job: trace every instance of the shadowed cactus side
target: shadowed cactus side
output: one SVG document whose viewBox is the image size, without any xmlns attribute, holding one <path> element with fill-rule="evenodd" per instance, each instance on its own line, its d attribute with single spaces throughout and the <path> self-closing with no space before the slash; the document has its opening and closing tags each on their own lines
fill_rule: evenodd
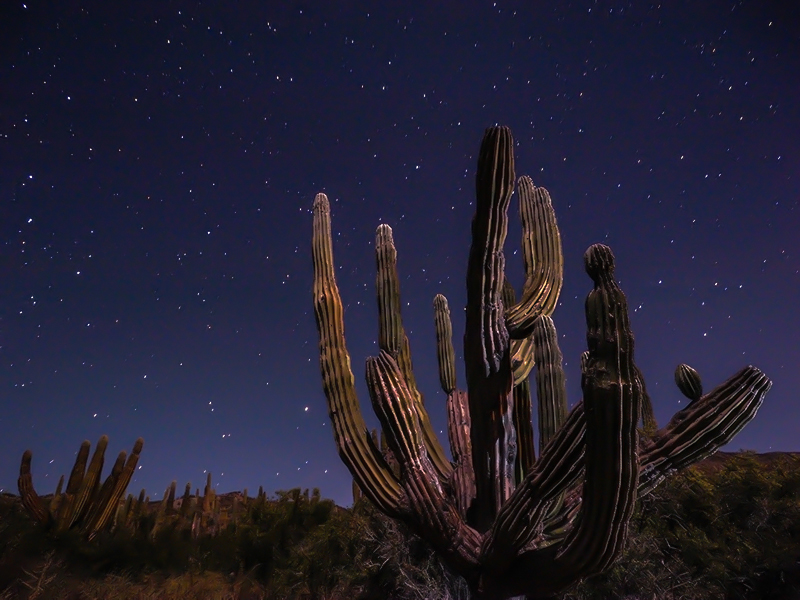
<svg viewBox="0 0 800 600">
<path fill-rule="evenodd" d="M 121 451 L 110 473 L 101 487 L 100 480 L 108 439 L 105 435 L 100 438 L 88 467 L 86 465 L 90 449 L 90 442 L 84 440 L 79 450 L 65 491 L 62 494 L 63 475 L 59 482 L 56 491 L 48 506 L 43 502 L 33 487 L 31 469 L 32 451 L 26 450 L 22 457 L 18 487 L 23 505 L 31 516 L 46 527 L 62 532 L 73 529 L 78 530 L 90 540 L 109 525 L 117 514 L 118 509 L 137 464 L 143 444 L 142 438 L 137 438 L 130 456 Z"/>
<path fill-rule="evenodd" d="M 559 233 L 549 193 L 524 176 L 518 182 L 526 280 L 518 303 L 506 281 L 503 249 L 507 228 L 507 211 L 515 182 L 513 142 L 507 127 L 488 128 L 480 149 L 476 179 L 476 205 L 467 273 L 467 300 L 464 345 L 467 391 L 457 390 L 449 306 L 441 294 L 434 301 L 440 383 L 447 396 L 448 433 L 453 461 L 445 464 L 412 372 L 408 341 L 402 327 L 395 250 L 389 226 L 379 226 L 376 241 L 378 270 L 379 354 L 366 361 L 367 388 L 394 464 L 368 432 L 360 411 L 344 335 L 344 310 L 335 278 L 330 207 L 326 195 L 317 194 L 313 207 L 314 308 L 318 331 L 321 375 L 337 448 L 358 489 L 383 513 L 404 522 L 435 549 L 452 571 L 464 577 L 476 599 L 502 599 L 523 594 L 530 598 L 550 598 L 584 577 L 606 570 L 621 553 L 634 503 L 671 473 L 715 452 L 753 418 L 772 382 L 758 369 L 748 366 L 710 393 L 703 396 L 698 375 L 680 366 L 675 381 L 692 402 L 658 432 L 643 377 L 634 361 L 634 346 L 626 299 L 614 276 L 615 260 L 610 248 L 599 244 L 589 247 L 583 261 L 593 284 L 585 305 L 588 350 L 581 358 L 582 399 L 568 414 L 561 353 L 552 316 L 562 284 L 563 263 Z M 535 457 L 531 421 L 531 393 L 527 377 L 535 367 L 540 451 Z"/>
</svg>

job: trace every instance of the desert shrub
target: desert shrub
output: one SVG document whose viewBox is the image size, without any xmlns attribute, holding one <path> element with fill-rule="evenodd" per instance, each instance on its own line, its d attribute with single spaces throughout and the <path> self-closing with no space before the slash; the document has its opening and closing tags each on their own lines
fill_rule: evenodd
<svg viewBox="0 0 800 600">
<path fill-rule="evenodd" d="M 571 599 L 621 598 L 625 597 L 694 600 L 790 600 L 800 596 L 800 459 L 786 454 L 767 464 L 753 453 L 743 452 L 732 456 L 717 470 L 701 465 L 690 468 L 665 482 L 650 496 L 642 500 L 633 520 L 626 550 L 619 562 L 608 572 L 583 583 L 564 597 Z"/>
</svg>

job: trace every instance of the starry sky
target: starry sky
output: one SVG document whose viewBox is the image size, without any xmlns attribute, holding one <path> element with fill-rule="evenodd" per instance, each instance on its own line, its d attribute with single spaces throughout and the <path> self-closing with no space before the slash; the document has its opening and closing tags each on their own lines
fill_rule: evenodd
<svg viewBox="0 0 800 600">
<path fill-rule="evenodd" d="M 585 347 L 583 303 L 592 283 L 583 271 L 582 252 L 595 241 L 611 245 L 617 257 L 617 275 L 629 300 L 636 350 L 661 426 L 682 405 L 672 372 L 683 361 L 698 369 L 708 391 L 746 364 L 758 365 L 775 382 L 755 420 L 726 449 L 800 451 L 800 247 L 800 17 L 795 3 L 717 0 L 702 2 L 359 2 L 143 2 L 121 5 L 106 1 L 3 2 L 0 32 L 0 489 L 15 492 L 21 452 L 32 449 L 34 485 L 42 493 L 52 493 L 60 474 L 68 474 L 81 440 L 110 436 L 107 464 L 140 435 L 146 442 L 130 491 L 160 497 L 172 479 L 201 488 L 209 470 L 219 491 L 318 487 L 342 505 L 351 503 L 351 478 L 336 453 L 321 384 L 312 301 L 311 204 L 320 190 L 331 198 L 339 285 L 344 303 L 348 344 L 367 422 L 376 427 L 363 381 L 365 357 L 378 352 L 373 243 L 376 225 L 390 223 L 399 255 L 403 309 L 417 378 L 436 428 L 445 429 L 444 397 L 437 380 L 432 298 L 444 292 L 453 308 L 463 306 L 477 151 L 486 126 L 507 124 L 515 135 L 518 175 L 527 174 L 552 194 L 564 244 L 565 283 L 555 318 L 565 359 L 571 405 L 579 399 L 579 355 Z M 506 251 L 509 275 L 519 291 L 523 280 L 514 200 Z M 464 321 L 455 309 L 453 338 L 460 353 Z"/>
</svg>

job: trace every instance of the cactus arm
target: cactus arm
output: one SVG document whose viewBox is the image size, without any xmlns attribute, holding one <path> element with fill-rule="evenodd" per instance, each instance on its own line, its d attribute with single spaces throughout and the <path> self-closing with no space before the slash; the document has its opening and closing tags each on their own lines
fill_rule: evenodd
<svg viewBox="0 0 800 600">
<path fill-rule="evenodd" d="M 83 529 L 85 534 L 90 531 L 90 525 L 97 517 L 98 513 L 102 512 L 102 508 L 107 504 L 113 492 L 115 486 L 124 468 L 127 456 L 127 452 L 123 450 L 119 454 L 108 476 L 101 486 L 93 503 L 84 520 Z"/>
<path fill-rule="evenodd" d="M 49 511 L 51 515 L 56 514 L 61 502 L 62 498 L 62 489 L 64 482 L 64 477 L 65 476 L 61 475 L 55 491 L 50 501 L 49 507 Z"/>
<path fill-rule="evenodd" d="M 509 334 L 514 339 L 523 339 L 529 336 L 536 318 L 541 315 L 552 315 L 559 297 L 563 281 L 563 255 L 560 235 L 549 192 L 545 188 L 536 187 L 528 176 L 522 176 L 517 183 L 520 200 L 520 216 L 522 224 L 522 252 L 526 275 L 526 280 L 521 298 L 519 303 L 507 308 L 505 318 Z"/>
<path fill-rule="evenodd" d="M 534 361 L 537 365 L 536 378 L 538 405 L 539 443 L 540 453 L 562 425 L 566 418 L 567 412 L 566 383 L 562 362 L 563 358 L 558 344 L 556 328 L 552 320 L 549 316 L 544 315 L 535 321 L 532 336 L 534 340 Z"/>
<path fill-rule="evenodd" d="M 55 517 L 57 522 L 57 530 L 62 531 L 67 530 L 74 521 L 76 504 L 78 500 L 78 494 L 81 488 L 81 484 L 83 480 L 91 444 L 88 440 L 85 440 L 80 447 L 68 481 L 65 493 L 58 513 Z"/>
<path fill-rule="evenodd" d="M 676 470 L 686 467 L 708 456 L 730 441 L 749 421 L 753 419 L 772 383 L 763 372 L 751 365 L 743 369 L 706 395 L 696 399 L 685 408 L 675 414 L 667 426 L 656 433 L 653 440 L 646 443 L 641 453 L 641 476 L 638 494 L 644 495 L 652 491 L 663 479 Z M 700 393 L 699 376 L 696 376 L 696 385 L 687 387 L 695 394 Z"/>
<path fill-rule="evenodd" d="M 32 451 L 26 450 L 23 454 L 20 467 L 20 475 L 18 479 L 18 488 L 23 505 L 28 512 L 30 516 L 43 525 L 48 526 L 52 523 L 52 517 L 43 500 L 39 497 L 34 488 L 32 482 L 31 467 Z"/>
<path fill-rule="evenodd" d="M 472 465 L 472 453 L 470 437 L 470 425 L 467 394 L 459 390 L 453 390 L 448 396 L 446 404 L 448 435 L 454 465 L 452 479 L 456 502 L 461 516 L 467 519 L 468 511 L 475 497 L 475 486 L 474 473 Z"/>
<path fill-rule="evenodd" d="M 390 447 L 397 458 L 400 466 L 400 480 L 403 491 L 403 507 L 401 518 L 435 548 L 439 551 L 446 562 L 459 573 L 466 574 L 478 568 L 478 553 L 480 546 L 480 535 L 463 521 L 455 504 L 445 493 L 439 482 L 436 471 L 428 457 L 423 437 L 419 428 L 415 402 L 396 361 L 386 351 L 381 351 L 380 355 L 367 359 L 366 377 L 372 403 Z"/>
<path fill-rule="evenodd" d="M 530 386 L 528 379 L 528 375 L 534 363 L 532 336 L 528 336 L 522 340 L 511 340 L 511 367 L 514 375 L 513 384 L 513 425 L 516 436 L 517 450 L 514 469 L 515 475 L 515 483 L 521 482 L 529 471 L 535 462 L 535 453 L 532 418 Z M 514 305 L 516 300 L 514 288 L 505 277 L 502 294 L 504 306 L 509 307 Z"/>
<path fill-rule="evenodd" d="M 638 384 L 641 388 L 642 392 L 641 407 L 641 418 L 643 429 L 643 433 L 648 437 L 653 436 L 658 428 L 650 396 L 646 389 L 644 377 L 637 366 L 636 371 L 638 380 Z"/>
<path fill-rule="evenodd" d="M 93 455 L 88 468 L 81 482 L 81 485 L 72 508 L 73 512 L 71 520 L 66 526 L 68 528 L 84 517 L 91 504 L 91 500 L 97 492 L 104 461 L 104 453 L 108 444 L 108 437 L 104 434 L 98 441 Z"/>
<path fill-rule="evenodd" d="M 180 510 L 180 514 L 182 518 L 186 518 L 188 516 L 191 502 L 191 483 L 189 482 L 185 485 L 185 490 L 182 498 Z"/>
<path fill-rule="evenodd" d="M 536 461 L 535 445 L 533 433 L 531 393 L 529 380 L 525 379 L 513 387 L 513 420 L 517 441 L 517 451 L 515 463 L 515 479 L 517 483 L 521 482 L 531 470 Z"/>
<path fill-rule="evenodd" d="M 345 345 L 343 308 L 335 277 L 330 222 L 330 205 L 325 194 L 317 194 L 313 207 L 313 227 L 312 250 L 314 270 L 314 282 L 313 286 L 315 315 L 319 336 L 320 362 L 324 392 L 326 397 L 337 449 L 342 460 L 348 468 L 361 489 L 378 508 L 390 516 L 397 513 L 400 490 L 399 484 L 377 448 L 372 444 L 359 407 L 349 356 Z"/>
<path fill-rule="evenodd" d="M 448 302 L 445 296 L 441 294 L 437 294 L 434 299 L 434 315 L 436 336 L 437 358 L 440 382 L 443 391 L 448 395 L 456 389 L 457 384 L 454 347 L 452 341 L 452 324 Z"/>
<path fill-rule="evenodd" d="M 575 483 L 582 473 L 585 436 L 585 426 L 582 401 L 573 408 L 562 426 L 541 454 L 533 468 L 499 512 L 492 529 L 486 536 L 483 547 L 482 562 L 490 571 L 511 563 L 512 559 L 531 543 L 538 534 L 549 507 L 562 493 Z"/>
<path fill-rule="evenodd" d="M 166 510 L 167 514 L 173 514 L 174 512 L 175 497 L 176 491 L 177 481 L 173 480 L 170 485 L 168 489 Z"/>
<path fill-rule="evenodd" d="M 379 326 L 379 347 L 391 354 L 400 365 L 399 355 L 402 349 L 405 334 L 401 316 L 400 301 L 399 277 L 397 269 L 397 253 L 393 240 L 393 233 L 390 225 L 382 224 L 376 230 L 375 248 L 376 254 L 376 294 L 378 306 Z M 401 370 L 406 377 L 410 372 L 412 379 L 407 379 L 410 390 L 414 372 L 405 365 L 401 365 Z"/>
<path fill-rule="evenodd" d="M 527 337 L 519 340 L 515 339 L 511 339 L 511 366 L 513 371 L 514 385 L 518 385 L 527 378 L 535 365 L 533 353 L 533 339 L 531 335 Z"/>
<path fill-rule="evenodd" d="M 470 420 L 467 393 L 456 389 L 456 378 L 455 355 L 452 339 L 452 326 L 449 307 L 446 297 L 438 293 L 433 302 L 436 335 L 437 357 L 441 387 L 447 395 L 446 405 L 448 436 L 453 464 L 452 485 L 460 515 L 465 519 L 475 496 L 475 483 L 472 462 L 472 453 L 470 437 Z"/>
<path fill-rule="evenodd" d="M 614 259 L 609 247 L 597 244 L 589 248 L 585 255 L 586 269 L 596 284 L 586 300 L 587 336 L 589 355 L 582 379 L 583 404 L 576 408 L 545 449 L 532 475 L 522 485 L 509 503 L 511 510 L 503 510 L 486 546 L 486 564 L 507 565 L 511 557 L 511 567 L 503 576 L 507 581 L 495 585 L 513 586 L 515 593 L 543 593 L 541 586 L 559 588 L 608 567 L 622 549 L 628 522 L 637 496 L 638 476 L 638 423 L 642 393 L 633 359 L 633 338 L 628 320 L 626 298 L 613 279 Z M 521 549 L 531 538 L 531 530 L 525 520 L 536 522 L 547 515 L 541 499 L 542 488 L 551 493 L 550 499 L 564 492 L 583 462 L 584 480 L 580 509 L 577 513 L 574 524 L 562 542 L 512 555 L 511 550 Z M 559 451 L 562 470 L 548 468 L 551 457 L 559 444 L 571 443 L 571 461 L 563 463 L 564 450 Z M 552 477 L 554 472 L 560 476 L 557 483 L 533 485 L 536 475 L 543 474 Z M 533 514 L 520 511 L 520 506 L 532 499 L 539 499 Z M 537 573 L 546 578 L 546 582 L 538 581 L 532 576 Z M 584 443 L 575 445 L 582 432 Z M 572 436 L 564 436 L 571 429 Z M 583 461 L 577 459 L 583 453 Z"/>
<path fill-rule="evenodd" d="M 488 529 L 498 509 L 512 493 L 514 480 L 515 445 L 511 409 L 512 376 L 510 367 L 509 338 L 505 325 L 502 292 L 504 276 L 504 256 L 502 250 L 507 231 L 507 211 L 514 184 L 513 140 L 507 127 L 494 127 L 486 130 L 480 149 L 476 179 L 476 211 L 472 223 L 472 238 L 467 271 L 467 303 L 464 347 L 471 426 L 471 439 L 476 486 L 476 499 L 473 505 L 475 524 L 481 532 Z"/>
<path fill-rule="evenodd" d="M 556 561 L 566 571 L 580 578 L 596 573 L 608 567 L 621 551 L 628 524 L 637 495 L 639 471 L 637 425 L 640 417 L 642 392 L 639 376 L 634 361 L 634 342 L 629 323 L 626 298 L 614 279 L 614 256 L 607 246 L 595 243 L 585 254 L 586 271 L 596 284 L 586 300 L 587 339 L 590 354 L 586 371 L 582 378 L 586 432 L 586 447 L 584 457 L 584 482 L 582 504 L 575 526 L 569 533 Z"/>
<path fill-rule="evenodd" d="M 402 324 L 399 277 L 397 267 L 397 253 L 393 240 L 391 227 L 382 223 L 377 229 L 375 245 L 376 251 L 376 285 L 379 319 L 379 347 L 389 353 L 397 362 L 415 402 L 420 425 L 429 458 L 433 464 L 441 481 L 446 481 L 451 476 L 452 468 L 430 422 L 430 418 L 424 406 L 423 398 L 417 387 L 413 372 L 409 342 Z"/>
<path fill-rule="evenodd" d="M 125 457 L 124 451 L 120 454 L 108 479 L 112 480 L 112 485 L 106 487 L 106 495 L 102 494 L 103 488 L 98 496 L 98 500 L 94 507 L 94 511 L 87 515 L 87 521 L 86 531 L 88 539 L 91 540 L 106 526 L 116 510 L 117 506 L 124 495 L 137 464 L 143 445 L 143 440 L 140 436 L 135 442 L 131 453 L 120 469 L 120 464 Z"/>
</svg>

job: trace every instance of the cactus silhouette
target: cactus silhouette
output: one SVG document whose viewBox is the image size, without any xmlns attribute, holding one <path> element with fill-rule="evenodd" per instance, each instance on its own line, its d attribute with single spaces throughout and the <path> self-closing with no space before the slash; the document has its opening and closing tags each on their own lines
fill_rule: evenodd
<svg viewBox="0 0 800 600">
<path fill-rule="evenodd" d="M 90 449 L 90 442 L 84 441 L 79 450 L 65 491 L 62 494 L 63 476 L 49 505 L 45 505 L 33 487 L 31 470 L 32 452 L 28 449 L 22 456 L 18 486 L 23 505 L 34 519 L 47 527 L 54 527 L 56 531 L 62 532 L 71 529 L 78 529 L 90 540 L 112 523 L 112 517 L 116 517 L 118 509 L 137 464 L 143 444 L 142 438 L 137 439 L 130 456 L 121 451 L 108 477 L 101 487 L 100 480 L 108 439 L 105 435 L 100 438 L 88 467 L 86 465 Z"/>
<path fill-rule="evenodd" d="M 344 310 L 335 277 L 329 201 L 320 193 L 313 202 L 313 288 L 322 380 L 338 452 L 360 492 L 385 514 L 405 523 L 437 551 L 450 569 L 464 577 L 476 598 L 551 597 L 583 578 L 607 569 L 620 554 L 635 502 L 671 474 L 716 451 L 753 418 L 772 382 L 760 371 L 750 365 L 704 396 L 697 373 L 684 364 L 676 372 L 676 382 L 692 402 L 658 431 L 642 375 L 634 361 L 634 343 L 625 296 L 614 279 L 615 257 L 608 246 L 593 244 L 584 255 L 585 269 L 593 283 L 585 304 L 588 349 L 581 358 L 582 399 L 568 415 L 562 357 L 552 316 L 562 284 L 563 263 L 560 237 L 549 193 L 524 176 L 517 183 L 523 232 L 522 253 L 527 277 L 518 303 L 505 280 L 503 247 L 508 225 L 507 213 L 515 182 L 513 140 L 507 127 L 487 128 L 480 149 L 476 178 L 476 205 L 467 271 L 467 300 L 464 345 L 467 391 L 457 390 L 450 310 L 443 295 L 435 297 L 434 309 L 440 382 L 446 395 L 451 462 L 433 432 L 424 403 L 413 376 L 409 343 L 402 326 L 395 250 L 390 227 L 381 224 L 376 237 L 380 353 L 366 360 L 367 387 L 389 451 L 381 451 L 363 421 L 345 341 Z M 536 458 L 531 425 L 531 387 L 536 390 L 540 447 Z M 528 376 L 536 368 L 536 383 L 529 387 Z"/>
</svg>

